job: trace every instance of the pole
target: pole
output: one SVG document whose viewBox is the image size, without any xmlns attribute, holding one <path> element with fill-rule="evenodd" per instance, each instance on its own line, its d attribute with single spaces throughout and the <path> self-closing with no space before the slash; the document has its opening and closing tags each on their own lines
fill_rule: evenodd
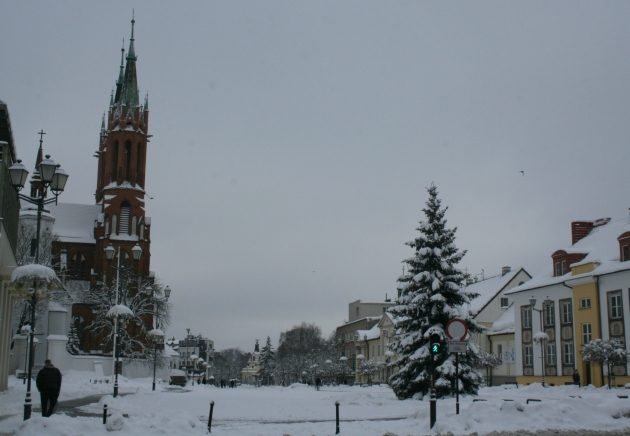
<svg viewBox="0 0 630 436">
<path fill-rule="evenodd" d="M 212 418 L 213 416 L 214 401 L 211 401 L 210 404 L 210 408 L 208 422 L 208 432 L 211 433 Z"/>
<path fill-rule="evenodd" d="M 545 387 L 545 359 L 544 340 L 541 336 L 541 357 L 542 379 L 542 387 Z M 540 330 L 542 334 L 543 332 L 543 321 L 544 303 L 543 305 L 543 309 L 539 311 L 540 317 Z"/>
<path fill-rule="evenodd" d="M 106 424 L 107 418 L 107 411 L 108 407 L 107 404 L 104 404 L 103 413 L 103 424 Z"/>
<path fill-rule="evenodd" d="M 336 410 L 336 429 L 335 434 L 339 434 L 340 432 L 339 413 L 339 408 L 340 404 L 339 401 L 337 401 L 335 402 Z"/>
<path fill-rule="evenodd" d="M 118 323 L 118 316 L 116 313 L 114 318 L 114 322 L 113 355 L 113 361 L 114 383 L 114 388 L 113 397 L 116 398 L 118 394 L 118 370 L 117 366 L 118 360 L 117 335 Z M 116 285 L 115 300 L 115 305 L 118 305 L 119 293 L 119 283 L 120 261 L 120 246 L 118 246 L 117 259 Z"/>
<path fill-rule="evenodd" d="M 25 420 L 30 419 L 32 410 L 31 391 L 31 385 L 32 371 L 34 358 L 33 353 L 34 333 L 35 311 L 37 300 L 35 287 L 32 289 L 33 293 L 31 303 L 31 326 L 29 334 L 29 339 L 28 354 L 29 356 L 27 374 L 27 388 L 24 406 L 24 412 L 23 419 Z"/>
<path fill-rule="evenodd" d="M 432 429 L 435 424 L 436 420 L 436 394 L 434 384 L 434 369 L 432 369 L 431 379 L 430 398 L 430 428 Z"/>
<path fill-rule="evenodd" d="M 37 283 L 35 278 L 33 282 L 31 305 L 31 327 L 29 335 L 30 340 L 30 344 L 28 344 L 28 351 L 27 386 L 24 407 L 24 420 L 30 419 L 32 410 L 31 389 L 31 384 L 32 370 L 34 362 L 34 340 L 35 318 L 35 311 L 37 300 L 37 293 L 36 295 Z M 47 192 L 44 190 L 37 199 L 36 235 L 35 240 L 35 258 L 34 263 L 39 264 L 39 243 L 41 224 L 41 216 L 44 205 L 44 198 Z M 40 139 L 40 147 L 41 145 L 41 137 Z"/>
<path fill-rule="evenodd" d="M 455 381 L 456 401 L 456 413 L 458 416 L 460 407 L 459 400 L 459 382 L 458 363 L 458 359 L 459 353 L 455 353 L 455 377 L 456 375 Z"/>
<path fill-rule="evenodd" d="M 157 345 L 157 338 L 154 338 L 154 349 L 153 370 L 153 378 L 152 391 L 155 391 L 156 383 L 156 367 Z M 154 293 L 154 300 L 156 312 L 155 323 L 155 328 L 159 327 L 158 326 L 157 319 L 158 319 L 159 309 L 158 305 L 157 298 L 155 298 L 155 291 Z"/>
</svg>

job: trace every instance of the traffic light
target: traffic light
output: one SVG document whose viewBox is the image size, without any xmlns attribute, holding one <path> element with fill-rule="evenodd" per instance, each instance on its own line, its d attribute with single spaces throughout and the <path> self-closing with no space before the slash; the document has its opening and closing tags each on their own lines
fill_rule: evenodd
<svg viewBox="0 0 630 436">
<path fill-rule="evenodd" d="M 430 338 L 430 351 L 432 355 L 439 355 L 442 350 L 442 345 L 443 347 L 441 335 L 437 334 L 432 334 Z"/>
</svg>

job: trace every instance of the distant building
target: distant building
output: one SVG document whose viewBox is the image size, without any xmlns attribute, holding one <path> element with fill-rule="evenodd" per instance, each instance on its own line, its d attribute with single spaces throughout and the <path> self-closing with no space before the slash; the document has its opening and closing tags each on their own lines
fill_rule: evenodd
<svg viewBox="0 0 630 436">
<path fill-rule="evenodd" d="M 349 304 L 349 321 L 336 328 L 335 334 L 336 354 L 336 358 L 341 362 L 345 363 L 354 375 L 358 365 L 357 357 L 360 353 L 360 339 L 357 332 L 360 331 L 369 330 L 377 324 L 388 308 L 394 306 L 396 303 L 390 301 L 378 302 L 364 302 L 357 300 Z"/>
<path fill-rule="evenodd" d="M 206 338 L 201 335 L 192 335 L 188 332 L 186 338 L 179 341 L 176 348 L 179 355 L 178 365 L 180 369 L 188 370 L 190 372 L 195 370 L 198 374 L 202 369 L 204 374 L 207 374 L 207 369 L 210 365 L 213 359 L 214 351 L 214 342 L 210 339 Z"/>
<path fill-rule="evenodd" d="M 515 314 L 515 339 L 516 347 L 515 372 L 519 383 L 545 382 L 546 384 L 559 385 L 573 382 L 572 375 L 576 369 L 580 376 L 581 383 L 599 386 L 607 383 L 608 376 L 605 364 L 583 362 L 583 347 L 594 339 L 615 340 L 629 352 L 630 324 L 630 295 L 628 291 L 630 280 L 630 216 L 614 220 L 608 218 L 591 221 L 575 221 L 571 223 L 572 244 L 566 248 L 557 250 L 551 256 L 550 273 L 536 275 L 529 281 L 509 291 L 506 295 L 514 302 Z M 629 363 L 613 366 L 611 376 L 613 385 L 623 385 L 630 382 Z"/>
<path fill-rule="evenodd" d="M 512 383 L 516 380 L 515 367 L 514 312 L 513 302 L 506 293 L 511 289 L 528 281 L 532 277 L 524 268 L 513 269 L 508 266 L 504 266 L 500 275 L 489 277 L 466 286 L 465 291 L 478 294 L 470 303 L 467 308 L 472 314 L 475 321 L 484 328 L 483 332 L 473 335 L 471 339 L 478 345 L 480 349 L 493 354 L 501 359 L 501 364 L 487 370 L 482 370 L 482 374 L 488 375 L 487 384 L 495 384 Z"/>
<path fill-rule="evenodd" d="M 242 383 L 248 384 L 252 384 L 256 385 L 260 382 L 260 378 L 262 370 L 260 359 L 261 355 L 260 353 L 259 344 L 258 340 L 256 340 L 254 351 L 250 356 L 247 364 L 241 371 L 241 379 Z"/>
</svg>

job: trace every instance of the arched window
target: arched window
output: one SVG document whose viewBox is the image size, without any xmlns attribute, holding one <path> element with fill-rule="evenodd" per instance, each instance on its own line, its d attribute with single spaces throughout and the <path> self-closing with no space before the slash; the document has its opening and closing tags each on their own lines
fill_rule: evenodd
<svg viewBox="0 0 630 436">
<path fill-rule="evenodd" d="M 118 141 L 116 141 L 113 146 L 112 153 L 112 179 L 113 181 L 117 180 L 118 176 L 118 150 L 119 146 Z"/>
<path fill-rule="evenodd" d="M 119 230 L 118 234 L 129 234 L 130 226 L 130 207 L 128 202 L 124 201 L 121 206 L 120 215 Z"/>
<path fill-rule="evenodd" d="M 126 141 L 125 146 L 125 174 L 124 176 L 126 180 L 130 180 L 131 176 L 131 143 Z"/>
</svg>

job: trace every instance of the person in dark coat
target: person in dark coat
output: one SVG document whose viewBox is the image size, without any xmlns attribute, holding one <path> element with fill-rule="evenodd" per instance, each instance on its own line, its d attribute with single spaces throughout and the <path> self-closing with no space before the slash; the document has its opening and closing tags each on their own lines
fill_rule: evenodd
<svg viewBox="0 0 630 436">
<path fill-rule="evenodd" d="M 43 418 L 51 416 L 55 408 L 60 391 L 62 379 L 61 372 L 55 367 L 53 365 L 49 359 L 47 359 L 43 368 L 39 372 L 36 379 L 36 385 L 41 397 L 41 409 Z"/>
<path fill-rule="evenodd" d="M 580 386 L 580 377 L 579 372 L 575 369 L 573 375 L 573 380 L 575 385 Z"/>
</svg>

